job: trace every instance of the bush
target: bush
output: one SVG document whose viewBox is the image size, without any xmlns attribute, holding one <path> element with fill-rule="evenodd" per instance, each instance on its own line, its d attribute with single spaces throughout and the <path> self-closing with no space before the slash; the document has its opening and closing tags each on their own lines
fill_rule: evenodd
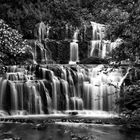
<svg viewBox="0 0 140 140">
<path fill-rule="evenodd" d="M 18 31 L 9 27 L 7 24 L 5 24 L 3 20 L 0 20 L 0 51 L 1 55 L 0 53 L 0 58 L 3 64 L 18 64 L 23 62 L 26 61 L 27 58 L 30 58 L 31 54 L 30 53 L 31 47 L 29 46 L 27 41 L 22 39 L 22 35 L 18 33 Z"/>
<path fill-rule="evenodd" d="M 140 78 L 139 73 L 140 75 L 140 70 L 138 69 L 134 71 L 136 72 L 135 73 L 131 72 L 131 75 L 129 75 L 131 79 L 127 79 L 124 81 L 128 83 L 126 85 L 121 91 L 121 95 L 118 101 L 117 102 L 117 103 L 120 107 L 121 115 L 126 122 L 127 127 L 138 128 L 140 128 L 140 120 L 139 122 L 140 118 Z"/>
</svg>

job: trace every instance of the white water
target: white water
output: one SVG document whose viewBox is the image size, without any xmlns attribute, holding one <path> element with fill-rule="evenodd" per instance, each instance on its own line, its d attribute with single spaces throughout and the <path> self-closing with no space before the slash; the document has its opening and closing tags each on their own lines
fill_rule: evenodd
<svg viewBox="0 0 140 140">
<path fill-rule="evenodd" d="M 119 88 L 121 85 L 124 78 L 122 74 L 120 69 L 109 68 L 105 68 L 103 65 L 93 66 L 86 69 L 77 65 L 74 70 L 69 66 L 58 66 L 60 65 L 54 66 L 48 65 L 47 68 L 39 68 L 39 74 L 43 80 L 35 80 L 34 76 L 32 81 L 28 76 L 29 75 L 19 77 L 15 71 L 22 70 L 14 66 L 7 69 L 15 72 L 11 73 L 7 73 L 6 79 L 0 78 L 0 110 L 9 110 L 13 115 L 18 114 L 16 115 L 29 114 L 27 115 L 36 114 L 46 114 L 44 108 L 46 108 L 49 114 L 67 114 L 66 112 L 72 111 L 73 112 L 77 112 L 79 116 L 81 114 L 89 115 L 93 113 L 86 113 L 89 112 L 94 112 L 96 111 L 112 113 L 114 114 L 118 109 L 115 103 L 116 99 L 118 99 L 119 95 Z M 55 73 L 61 71 L 61 75 L 60 73 L 58 77 Z M 8 99 L 8 101 L 5 100 Z"/>
<path fill-rule="evenodd" d="M 77 41 L 78 43 L 78 35 L 79 31 L 80 30 L 76 29 L 73 36 L 73 40 L 70 44 L 70 59 L 69 64 L 77 64 L 75 63 L 79 62 L 79 49 Z"/>
</svg>

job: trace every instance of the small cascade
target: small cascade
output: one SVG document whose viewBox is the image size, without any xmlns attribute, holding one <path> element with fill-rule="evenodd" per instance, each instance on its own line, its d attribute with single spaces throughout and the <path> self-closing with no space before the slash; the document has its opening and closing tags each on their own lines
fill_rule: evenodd
<svg viewBox="0 0 140 140">
<path fill-rule="evenodd" d="M 46 24 L 45 26 L 44 22 L 41 21 L 38 26 L 38 38 L 39 42 L 43 42 L 41 41 L 45 39 L 46 29 Z"/>
<path fill-rule="evenodd" d="M 7 112 L 12 115 L 42 114 L 56 114 L 59 112 L 69 112 L 74 111 L 78 112 L 97 111 L 118 112 L 118 109 L 115 103 L 119 96 L 119 86 L 122 81 L 123 77 L 121 70 L 116 68 L 112 68 L 105 66 L 101 65 L 95 66 L 97 65 L 90 65 L 86 67 L 82 65 L 47 65 L 43 67 L 35 66 L 18 67 L 20 66 L 11 66 L 7 67 L 7 70 L 5 74 L 0 80 L 0 109 Z"/>
<path fill-rule="evenodd" d="M 43 44 L 41 42 L 37 41 L 35 41 L 34 46 L 34 58 L 33 56 L 34 60 L 34 64 L 37 64 L 37 62 L 44 63 L 46 63 L 47 59 L 47 54 L 46 49 L 45 49 Z"/>
<path fill-rule="evenodd" d="M 0 109 L 3 110 L 7 111 L 12 115 L 34 114 L 44 114 L 45 112 L 48 113 L 48 110 L 44 109 L 43 108 L 43 100 L 45 99 L 47 101 L 44 97 L 46 97 L 46 92 L 45 87 L 44 85 L 44 89 L 41 86 L 40 81 L 35 81 L 30 79 L 30 75 L 26 75 L 26 73 L 20 72 L 20 68 L 16 67 L 16 69 L 14 65 L 12 69 L 11 67 L 9 68 L 8 66 L 7 72 L 3 78 L 0 79 L 0 84 L 1 88 L 0 93 Z M 8 72 L 11 68 L 11 71 L 14 67 L 14 72 L 9 72 Z M 44 90 L 44 94 L 42 91 Z M 19 71 L 17 70 L 19 69 Z M 15 72 L 16 71 L 18 72 Z"/>
<path fill-rule="evenodd" d="M 93 22 L 91 22 L 92 30 L 92 37 L 90 51 L 89 56 L 93 56 L 103 58 L 107 57 L 106 56 L 106 43 L 103 43 L 103 41 L 105 34 L 105 25 Z"/>
<path fill-rule="evenodd" d="M 46 38 L 49 39 L 49 35 L 51 27 L 47 24 L 46 27 L 47 31 L 46 32 Z"/>
<path fill-rule="evenodd" d="M 86 105 L 87 109 L 98 110 L 111 111 L 115 110 L 115 101 L 118 97 L 119 96 L 118 89 L 118 84 L 122 76 L 120 73 L 119 75 L 117 71 L 118 70 L 114 70 L 114 71 L 110 73 L 111 72 L 106 72 L 106 74 L 104 74 L 104 70 L 102 71 L 101 72 L 101 68 L 97 68 L 99 67 L 92 69 L 89 72 L 90 78 L 90 82 L 85 82 L 84 85 L 84 91 L 87 92 L 86 97 L 85 97 L 87 100 Z M 92 102 L 92 104 L 88 104 L 91 102 Z M 118 75 L 114 75 L 117 73 Z"/>
<path fill-rule="evenodd" d="M 45 41 L 47 40 L 45 39 L 49 39 L 49 35 L 50 29 L 51 28 L 48 24 L 46 25 L 41 21 L 40 23 L 36 24 L 35 33 L 36 41 L 35 39 L 31 45 L 32 47 L 33 52 L 32 50 L 33 64 L 35 64 L 39 63 L 46 64 L 51 58 L 51 53 L 47 46 Z"/>
<path fill-rule="evenodd" d="M 100 56 L 100 49 L 99 49 L 101 46 L 101 41 L 99 40 L 95 40 L 91 41 L 91 44 L 92 48 L 90 54 L 90 56 L 96 56 L 96 57 Z"/>
<path fill-rule="evenodd" d="M 78 37 L 79 29 L 75 29 L 77 30 L 75 31 L 73 36 L 73 40 L 70 44 L 70 59 L 69 64 L 77 64 L 75 63 L 79 62 L 79 49 L 77 41 L 78 43 Z"/>
<path fill-rule="evenodd" d="M 118 38 L 118 39 L 115 40 L 117 41 L 111 42 L 108 40 L 104 40 L 105 36 L 105 27 L 106 29 L 105 25 L 93 22 L 91 22 L 92 30 L 92 38 L 90 47 L 89 56 L 90 57 L 96 57 L 105 58 L 110 54 L 111 54 L 113 50 L 119 46 L 122 42 L 122 40 Z"/>
<path fill-rule="evenodd" d="M 73 38 L 73 42 L 78 42 L 78 39 L 79 29 L 77 28 L 74 33 Z"/>
<path fill-rule="evenodd" d="M 69 27 L 68 22 L 65 26 L 65 39 L 66 41 L 69 37 L 68 35 L 69 33 Z"/>
</svg>

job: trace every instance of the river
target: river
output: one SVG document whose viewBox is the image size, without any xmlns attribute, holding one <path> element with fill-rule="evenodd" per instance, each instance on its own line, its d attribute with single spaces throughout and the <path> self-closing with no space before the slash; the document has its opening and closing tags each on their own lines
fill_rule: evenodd
<svg viewBox="0 0 140 140">
<path fill-rule="evenodd" d="M 138 132 L 134 131 L 127 131 L 123 129 L 122 128 L 121 126 L 109 125 L 100 125 L 81 123 L 59 122 L 52 124 L 48 124 L 42 129 L 36 129 L 36 126 L 40 124 L 19 123 L 12 123 L 6 122 L 8 123 L 0 123 L 0 140 L 140 140 L 140 135 Z"/>
</svg>

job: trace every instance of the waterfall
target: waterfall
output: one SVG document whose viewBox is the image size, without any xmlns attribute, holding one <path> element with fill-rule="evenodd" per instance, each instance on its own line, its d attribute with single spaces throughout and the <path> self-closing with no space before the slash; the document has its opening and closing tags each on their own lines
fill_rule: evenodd
<svg viewBox="0 0 140 140">
<path fill-rule="evenodd" d="M 6 80 L 2 78 L 0 78 L 0 109 L 3 110 L 4 109 L 3 105 L 4 107 L 3 103 L 4 97 L 6 92 L 7 80 Z"/>
<path fill-rule="evenodd" d="M 38 32 L 38 36 L 40 43 L 43 39 L 44 41 L 46 30 L 46 26 L 42 21 L 39 23 Z"/>
<path fill-rule="evenodd" d="M 89 57 L 96 57 L 105 58 L 109 55 L 107 54 L 111 54 L 113 50 L 119 46 L 122 42 L 122 40 L 118 38 L 119 39 L 117 39 L 113 42 L 107 41 L 109 40 L 104 40 L 105 36 L 105 25 L 93 22 L 91 22 L 92 30 L 92 39 L 90 45 Z"/>
<path fill-rule="evenodd" d="M 78 43 L 78 37 L 79 29 L 76 29 L 73 36 L 73 40 L 70 44 L 70 59 L 69 64 L 77 64 L 75 63 L 79 62 L 79 49 L 77 41 Z"/>
<path fill-rule="evenodd" d="M 47 27 L 46 36 L 48 40 L 49 36 L 49 35 L 51 27 L 47 24 L 46 29 Z"/>
<path fill-rule="evenodd" d="M 49 114 L 61 112 L 74 111 L 101 111 L 116 112 L 117 108 L 115 102 L 117 98 L 118 100 L 119 94 L 119 87 L 122 80 L 123 76 L 120 69 L 115 68 L 107 67 L 103 65 L 89 65 L 87 68 L 82 65 L 71 66 L 69 65 L 48 65 L 43 67 L 31 66 L 25 67 L 11 66 L 7 67 L 7 71 L 4 77 L 0 79 L 0 109 L 8 112 L 12 115 L 38 114 Z M 31 77 L 30 73 L 35 73 L 35 75 Z"/>
<path fill-rule="evenodd" d="M 99 49 L 101 45 L 101 41 L 99 40 L 95 40 L 97 41 L 94 40 L 92 41 L 91 42 L 91 49 L 90 56 L 97 56 L 97 58 L 100 54 Z"/>
<path fill-rule="evenodd" d="M 101 57 L 104 58 L 106 57 L 107 49 L 107 45 L 104 43 L 102 47 L 102 52 Z"/>
<path fill-rule="evenodd" d="M 69 27 L 68 22 L 65 26 L 65 39 L 67 40 L 69 36 L 68 37 L 69 31 Z"/>
<path fill-rule="evenodd" d="M 78 43 L 74 42 L 71 42 L 70 45 L 70 60 L 69 64 L 75 63 L 79 61 L 79 57 L 78 54 L 79 56 L 78 49 Z"/>
<path fill-rule="evenodd" d="M 105 35 L 104 31 L 105 29 L 105 25 L 93 22 L 91 22 L 92 30 L 92 38 L 91 43 L 90 52 L 89 56 L 94 56 L 104 58 L 106 57 L 106 46 L 107 45 L 103 44 L 103 39 Z"/>
<path fill-rule="evenodd" d="M 79 29 L 77 28 L 74 33 L 73 38 L 73 42 L 77 42 L 78 41 L 78 37 Z"/>
<path fill-rule="evenodd" d="M 42 21 L 40 23 L 36 24 L 35 32 L 34 36 L 36 37 L 36 41 L 35 39 L 33 44 L 32 42 L 32 49 L 33 51 L 31 52 L 33 57 L 33 64 L 42 63 L 42 64 L 46 64 L 48 60 L 49 58 L 50 60 L 51 54 L 51 53 L 47 46 L 46 45 L 46 40 L 49 40 L 49 35 L 51 27 L 50 28 L 49 24 L 45 25 Z"/>
<path fill-rule="evenodd" d="M 34 44 L 34 51 L 33 60 L 34 64 L 37 64 L 37 62 L 46 63 L 47 59 L 47 52 L 45 48 L 44 49 L 44 45 L 40 42 L 36 40 Z"/>
</svg>

